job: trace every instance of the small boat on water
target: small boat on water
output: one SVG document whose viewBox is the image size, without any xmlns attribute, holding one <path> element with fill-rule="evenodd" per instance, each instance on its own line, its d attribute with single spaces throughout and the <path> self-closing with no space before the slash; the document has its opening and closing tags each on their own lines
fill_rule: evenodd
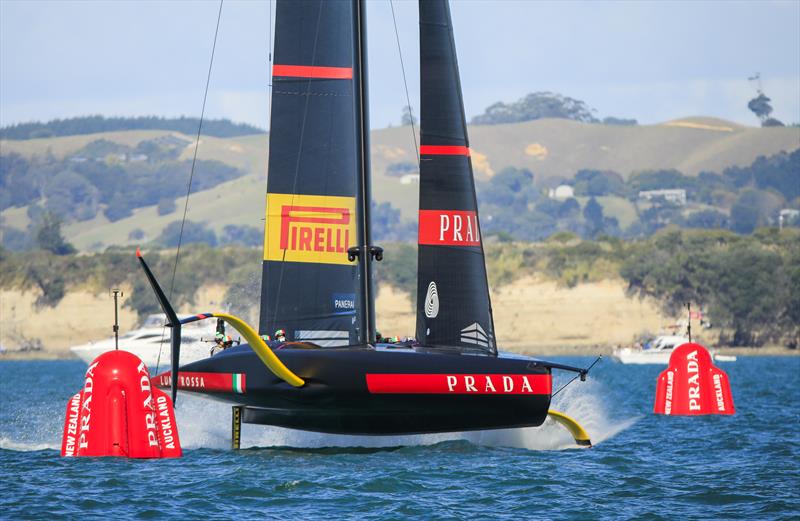
<svg viewBox="0 0 800 521">
<path fill-rule="evenodd" d="M 624 364 L 654 364 L 667 365 L 674 350 L 679 346 L 691 342 L 688 337 L 681 335 L 661 335 L 648 342 L 631 347 L 617 348 L 612 352 L 612 357 Z M 709 350 L 713 360 L 724 362 L 735 362 L 737 357 L 728 355 L 721 355 L 715 350 Z"/>
<path fill-rule="evenodd" d="M 123 348 L 139 357 L 150 369 L 155 371 L 158 365 L 165 367 L 171 359 L 170 332 L 163 330 L 168 319 L 162 314 L 153 314 L 147 316 L 141 327 L 124 334 L 118 338 Z M 213 345 L 214 329 L 197 323 L 182 329 L 181 334 L 181 358 L 187 362 L 193 362 L 210 356 L 210 349 Z M 76 356 L 89 364 L 100 355 L 115 348 L 115 337 L 110 338 L 71 347 L 70 351 Z"/>
</svg>

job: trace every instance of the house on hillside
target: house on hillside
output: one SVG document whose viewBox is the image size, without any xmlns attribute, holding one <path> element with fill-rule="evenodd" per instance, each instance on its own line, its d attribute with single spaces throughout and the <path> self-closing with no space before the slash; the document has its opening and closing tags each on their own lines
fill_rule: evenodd
<svg viewBox="0 0 800 521">
<path fill-rule="evenodd" d="M 548 196 L 550 199 L 561 200 L 565 200 L 574 197 L 574 190 L 572 186 L 564 184 L 558 186 L 554 189 L 550 189 L 548 192 Z"/>
<path fill-rule="evenodd" d="M 640 191 L 638 195 L 639 199 L 648 201 L 652 201 L 660 199 L 682 206 L 685 206 L 687 202 L 686 189 L 660 189 L 658 190 L 654 190 Z"/>
<path fill-rule="evenodd" d="M 800 210 L 790 209 L 781 209 L 779 213 L 779 228 L 783 228 L 784 226 L 791 225 L 800 224 Z"/>
</svg>

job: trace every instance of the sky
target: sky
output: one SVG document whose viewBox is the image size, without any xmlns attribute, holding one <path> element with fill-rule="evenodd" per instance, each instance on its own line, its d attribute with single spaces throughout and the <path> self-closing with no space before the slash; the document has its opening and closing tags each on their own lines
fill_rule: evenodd
<svg viewBox="0 0 800 521">
<path fill-rule="evenodd" d="M 599 1 L 453 0 L 451 4 L 467 117 L 476 116 L 496 101 L 512 102 L 533 91 L 551 91 L 582 100 L 597 110 L 597 116 L 632 117 L 645 124 L 698 115 L 717 117 L 748 125 L 758 124 L 746 102 L 756 94 L 757 83 L 747 79 L 760 72 L 763 90 L 772 100 L 773 116 L 787 123 L 800 122 L 800 1 Z M 70 1 L 0 0 L 0 125 L 94 114 L 113 116 L 199 116 L 219 5 L 217 0 Z M 267 129 L 271 10 L 274 14 L 274 0 L 224 0 L 205 116 L 249 123 Z M 371 124 L 374 129 L 398 124 L 406 98 L 389 0 L 370 0 L 367 5 Z M 418 111 L 419 62 L 416 1 L 393 0 L 412 107 Z"/>
</svg>

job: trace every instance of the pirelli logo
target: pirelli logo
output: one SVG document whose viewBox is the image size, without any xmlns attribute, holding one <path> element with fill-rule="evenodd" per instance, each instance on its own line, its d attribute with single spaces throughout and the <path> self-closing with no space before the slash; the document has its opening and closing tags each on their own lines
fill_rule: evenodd
<svg viewBox="0 0 800 521">
<path fill-rule="evenodd" d="M 282 194 L 268 193 L 266 219 L 264 260 L 351 265 L 347 258 L 347 249 L 356 242 L 355 197 L 346 197 Z"/>
</svg>

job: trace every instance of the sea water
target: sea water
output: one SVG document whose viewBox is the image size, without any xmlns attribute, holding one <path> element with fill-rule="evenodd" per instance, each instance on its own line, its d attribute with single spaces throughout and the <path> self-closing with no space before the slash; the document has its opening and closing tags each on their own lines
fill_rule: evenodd
<svg viewBox="0 0 800 521">
<path fill-rule="evenodd" d="M 722 519 L 799 519 L 800 500 L 800 357 L 740 357 L 739 362 L 719 364 L 730 376 L 737 413 L 733 416 L 669 417 L 652 415 L 656 377 L 663 366 L 625 366 L 606 359 L 595 367 L 587 382 L 576 381 L 555 397 L 553 407 L 581 421 L 596 444 L 592 449 L 577 449 L 564 429 L 550 422 L 539 428 L 424 436 L 378 437 L 332 436 L 251 425 L 243 426 L 241 451 L 230 451 L 230 407 L 182 394 L 178 397 L 177 416 L 185 457 L 171 460 L 132 460 L 112 458 L 60 458 L 59 451 L 66 401 L 81 387 L 85 365 L 77 361 L 33 362 L 0 362 L 0 519 L 86 518 L 127 518 L 424 519 L 508 518 L 521 519 L 715 518 Z M 573 365 L 588 365 L 590 358 L 558 359 Z M 567 374 L 557 377 L 555 388 L 572 377 Z"/>
</svg>

